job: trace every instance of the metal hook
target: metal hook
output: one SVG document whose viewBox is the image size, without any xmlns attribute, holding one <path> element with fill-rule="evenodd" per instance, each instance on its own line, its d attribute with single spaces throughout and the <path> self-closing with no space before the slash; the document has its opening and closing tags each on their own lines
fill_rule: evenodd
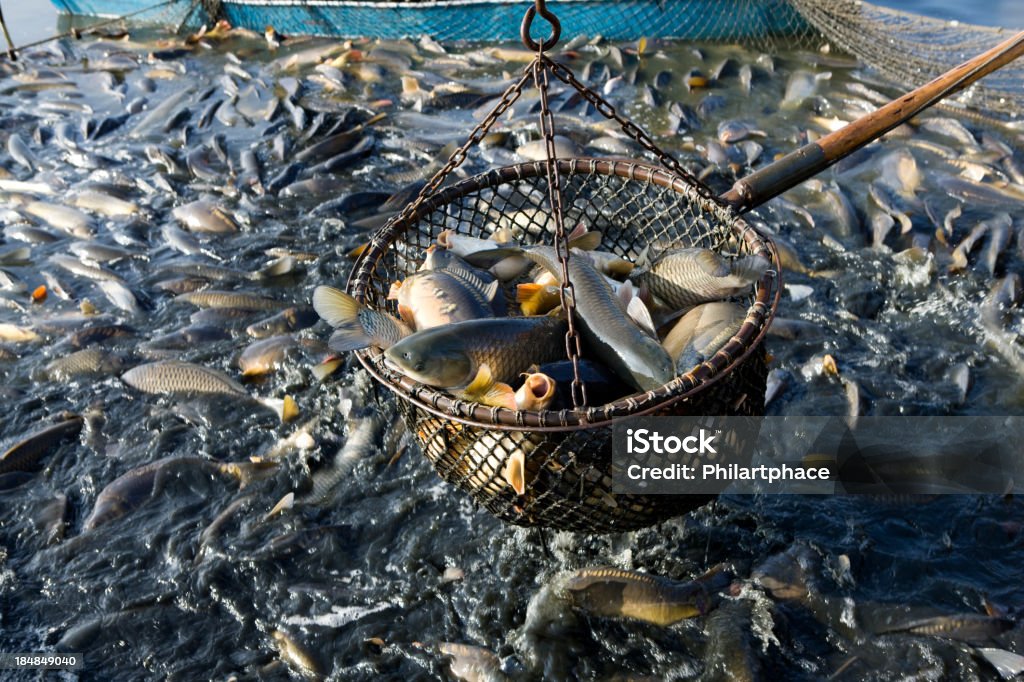
<svg viewBox="0 0 1024 682">
<path fill-rule="evenodd" d="M 557 18 L 551 11 L 547 9 L 545 0 L 535 0 L 535 4 L 528 9 L 521 25 L 521 40 L 528 50 L 535 51 L 549 51 L 558 43 L 561 31 L 561 25 Z M 553 31 L 549 37 L 539 44 L 531 38 L 530 34 L 532 21 L 538 14 L 550 23 Z"/>
</svg>

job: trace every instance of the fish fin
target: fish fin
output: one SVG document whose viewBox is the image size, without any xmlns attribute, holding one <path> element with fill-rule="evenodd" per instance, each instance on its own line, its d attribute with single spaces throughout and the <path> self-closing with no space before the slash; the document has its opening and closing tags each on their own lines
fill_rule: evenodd
<svg viewBox="0 0 1024 682">
<path fill-rule="evenodd" d="M 533 283 L 522 283 L 517 285 L 516 294 L 516 302 L 523 303 L 530 301 L 542 291 L 544 285 Z"/>
<path fill-rule="evenodd" d="M 396 281 L 392 283 L 389 289 L 389 292 L 387 296 L 387 300 L 396 300 L 403 284 L 403 282 Z"/>
<path fill-rule="evenodd" d="M 515 409 L 515 393 L 509 384 L 494 381 L 490 367 L 486 364 L 481 364 L 474 379 L 462 392 L 469 398 L 483 404 L 498 407 L 504 407 L 508 409 Z"/>
<path fill-rule="evenodd" d="M 401 320 L 410 326 L 415 326 L 415 317 L 411 307 L 399 304 L 397 308 Z"/>
<path fill-rule="evenodd" d="M 573 236 L 580 227 L 577 227 L 569 237 L 569 247 L 579 249 L 583 251 L 592 251 L 598 249 L 601 243 L 602 237 L 602 233 L 598 231 L 589 231 Z"/>
<path fill-rule="evenodd" d="M 759 280 L 764 273 L 771 267 L 771 262 L 767 259 L 759 255 L 748 255 L 733 261 L 731 268 L 732 274 L 752 282 Z"/>
<path fill-rule="evenodd" d="M 263 517 L 263 521 L 265 522 L 277 514 L 294 507 L 295 497 L 294 492 L 289 492 L 279 500 L 277 504 Z"/>
<path fill-rule="evenodd" d="M 318 286 L 313 293 L 312 302 L 314 309 L 320 317 L 333 327 L 337 327 L 350 324 L 357 319 L 362 306 L 355 298 L 343 291 L 329 286 Z"/>
<path fill-rule="evenodd" d="M 311 368 L 311 371 L 316 379 L 322 382 L 329 376 L 335 372 L 342 363 L 341 359 L 335 358 L 316 365 Z"/>
<path fill-rule="evenodd" d="M 615 292 L 623 310 L 628 312 L 628 307 L 635 294 L 633 284 L 628 281 L 620 285 Z"/>
<path fill-rule="evenodd" d="M 19 247 L 0 255 L 0 264 L 9 265 L 24 265 L 28 264 L 31 254 L 30 247 Z"/>
<path fill-rule="evenodd" d="M 299 409 L 297 404 L 293 397 L 289 395 L 286 395 L 283 400 L 281 415 L 281 422 L 289 422 L 296 418 L 299 414 Z"/>
<path fill-rule="evenodd" d="M 294 271 L 296 267 L 296 260 L 291 256 L 283 256 L 276 259 L 266 266 L 251 274 L 251 279 L 269 279 L 285 275 Z"/>
<path fill-rule="evenodd" d="M 639 271 L 650 267 L 653 260 L 653 249 L 651 244 L 647 244 L 639 253 L 635 262 L 635 270 Z"/>
<path fill-rule="evenodd" d="M 526 481 L 525 480 L 525 455 L 520 449 L 511 454 L 506 462 L 503 473 L 505 480 L 515 491 L 517 495 L 521 495 L 525 494 Z"/>
<path fill-rule="evenodd" d="M 299 412 L 298 406 L 294 400 L 290 395 L 286 395 L 283 399 L 267 398 L 260 399 L 260 402 L 269 409 L 274 411 L 279 417 L 282 423 L 286 423 L 298 416 Z"/>
<path fill-rule="evenodd" d="M 627 306 L 627 315 L 646 333 L 656 340 L 658 339 L 656 329 L 650 312 L 641 299 L 637 297 L 633 297 L 629 302 Z"/>
<path fill-rule="evenodd" d="M 514 236 L 510 227 L 506 226 L 502 226 L 493 232 L 489 240 L 494 242 L 497 244 L 510 244 L 514 242 Z"/>
<path fill-rule="evenodd" d="M 341 353 L 362 349 L 372 345 L 372 340 L 362 327 L 357 324 L 352 324 L 335 330 L 328 341 L 328 346 L 330 350 Z"/>
<path fill-rule="evenodd" d="M 358 245 L 346 253 L 346 257 L 353 260 L 357 259 L 369 246 L 369 242 Z"/>
<path fill-rule="evenodd" d="M 475 252 L 462 257 L 473 266 L 489 268 L 506 258 L 523 255 L 523 250 L 517 247 L 504 247 Z"/>
<path fill-rule="evenodd" d="M 501 292 L 501 286 L 499 280 L 494 280 L 484 288 L 483 292 L 485 300 L 489 302 L 495 301 Z"/>
<path fill-rule="evenodd" d="M 702 249 L 695 257 L 696 264 L 707 274 L 714 277 L 724 277 L 729 275 L 733 271 L 729 263 L 717 253 L 708 249 Z"/>
<path fill-rule="evenodd" d="M 635 268 L 635 265 L 629 261 L 624 259 L 616 259 L 607 263 L 607 274 L 618 277 L 628 277 Z"/>
</svg>

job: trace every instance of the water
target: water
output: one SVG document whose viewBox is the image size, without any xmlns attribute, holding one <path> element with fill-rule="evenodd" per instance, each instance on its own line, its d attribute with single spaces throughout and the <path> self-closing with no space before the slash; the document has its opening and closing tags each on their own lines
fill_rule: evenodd
<svg viewBox="0 0 1024 682">
<path fill-rule="evenodd" d="M 0 437 L 17 438 L 67 410 L 86 415 L 84 433 L 48 453 L 42 472 L 0 494 L 0 651 L 82 651 L 87 659 L 82 679 L 285 679 L 302 677 L 297 655 L 278 654 L 283 631 L 334 679 L 435 679 L 448 673 L 437 642 L 471 643 L 495 651 L 506 674 L 523 679 L 718 679 L 755 670 L 760 679 L 906 679 L 997 678 L 969 646 L 950 638 L 874 633 L 870 624 L 901 605 L 919 619 L 930 611 L 981 614 L 988 603 L 1017 615 L 1022 554 L 1021 500 L 1014 498 L 945 498 L 919 501 L 732 497 L 646 531 L 599 537 L 529 531 L 501 525 L 442 482 L 413 447 L 395 458 L 401 433 L 391 406 L 376 407 L 368 380 L 349 363 L 324 383 L 311 375 L 329 331 L 322 323 L 303 334 L 280 368 L 245 388 L 261 397 L 295 396 L 303 415 L 291 426 L 249 400 L 185 401 L 135 391 L 111 371 L 66 382 L 41 375 L 49 361 L 69 354 L 68 330 L 95 323 L 74 318 L 83 299 L 136 331 L 103 346 L 135 361 L 177 357 L 239 376 L 235 358 L 251 341 L 242 324 L 221 338 L 159 348 L 151 341 L 188 325 L 195 310 L 158 286 L 179 264 L 215 262 L 207 255 L 186 256 L 169 245 L 162 228 L 177 224 L 171 209 L 204 196 L 226 210 L 241 227 L 237 233 L 195 236 L 221 266 L 253 273 L 285 249 L 299 260 L 299 270 L 278 278 L 235 278 L 210 284 L 302 305 L 317 284 L 342 284 L 351 265 L 344 255 L 369 234 L 353 224 L 381 200 L 367 192 L 398 190 L 450 140 L 464 136 L 471 114 L 427 106 L 431 118 L 413 117 L 401 100 L 394 54 L 383 54 L 381 79 L 345 64 L 345 90 L 330 89 L 326 75 L 307 66 L 289 74 L 301 80 L 306 123 L 350 125 L 372 101 L 390 116 L 374 128 L 376 150 L 331 174 L 333 184 L 280 198 L 244 181 L 241 152 L 255 150 L 266 187 L 308 143 L 282 107 L 268 121 L 235 113 L 259 109 L 258 96 L 290 87 L 261 41 L 240 39 L 151 64 L 144 59 L 165 36 L 136 32 L 131 43 L 80 42 L 94 71 L 82 69 L 82 53 L 39 52 L 25 61 L 51 82 L 53 68 L 75 85 L 32 90 L 22 74 L 6 73 L 0 83 L 4 136 L 18 133 L 38 160 L 38 172 L 2 158 L 12 177 L 56 187 L 48 201 L 62 201 L 86 186 L 135 202 L 143 210 L 135 217 L 88 215 L 99 242 L 135 250 L 139 256 L 104 264 L 144 299 L 145 312 L 134 316 L 118 310 L 95 284 L 54 264 L 74 241 L 51 227 L 55 242 L 30 242 L 30 264 L 5 266 L 29 291 L 5 293 L 0 322 L 37 327 L 44 341 L 2 344 L 19 358 L 0 361 L 4 395 L 11 408 Z M 844 379 L 862 387 L 864 413 L 1019 414 L 1024 410 L 1020 309 L 990 329 L 983 324 L 983 300 L 993 278 L 985 271 L 983 239 L 963 273 L 949 274 L 950 251 L 978 221 L 1008 211 L 1019 228 L 1021 199 L 967 202 L 944 247 L 923 208 L 911 208 L 911 232 L 893 230 L 876 250 L 865 226 L 848 230 L 812 184 L 786 195 L 811 213 L 815 228 L 791 204 L 768 205 L 755 218 L 792 243 L 815 274 L 786 273 L 786 282 L 811 289 L 807 298 L 785 294 L 780 315 L 815 323 L 822 333 L 794 341 L 770 338 L 773 365 L 792 375 L 772 413 L 842 413 L 848 409 L 843 382 L 813 375 L 815 355 L 834 354 Z M 734 75 L 713 91 L 724 101 L 692 137 L 665 133 L 668 101 L 698 107 L 706 92 L 687 93 L 676 77 L 659 107 L 641 106 L 631 85 L 611 97 L 697 170 L 708 165 L 699 151 L 715 138 L 715 121 L 740 117 L 771 135 L 757 138 L 765 159 L 794 147 L 818 115 L 849 117 L 856 106 L 846 86 L 865 77 L 843 61 L 809 67 L 804 53 L 784 53 L 744 97 Z M 563 571 L 610 564 L 684 580 L 721 561 L 733 566 L 738 593 L 709 616 L 666 627 L 579 613 L 545 590 Z M 879 211 L 867 194 L 889 153 L 911 153 L 923 177 L 916 197 L 943 217 L 957 202 L 936 183 L 960 174 L 967 159 L 998 177 L 1013 167 L 981 149 L 968 153 L 942 129 L 923 126 L 891 135 L 866 162 L 819 180 L 839 183 L 862 223 Z M 286 447 L 267 477 L 241 488 L 233 478 L 187 460 L 121 518 L 85 532 L 85 523 L 102 489 L 128 471 L 170 455 L 237 462 L 268 452 L 302 427 L 310 432 L 313 448 Z M 380 411 L 381 427 L 325 507 L 303 505 L 301 495 L 347 440 L 346 429 L 369 409 Z M 812 599 L 795 603 L 772 598 L 745 579 L 766 559 L 796 546 L 807 550 Z M 758 55 L 736 48 L 705 47 L 705 62 L 684 46 L 669 46 L 641 72 L 641 83 L 659 69 L 709 68 L 726 56 L 754 64 Z M 777 109 L 790 73 L 807 68 L 831 72 L 813 103 L 782 114 Z M 498 79 L 506 64 L 439 60 L 423 52 L 421 71 L 466 79 Z M 597 136 L 596 121 L 570 107 L 557 121 L 582 145 Z M 53 274 L 74 299 L 27 303 L 44 270 Z M 505 123 L 511 137 L 489 154 L 500 161 L 533 132 L 531 115 Z M 5 197 L 1 253 L 26 244 L 11 235 L 24 221 Z M 188 89 L 207 96 L 195 105 L 188 98 L 146 127 L 145 112 Z M 974 135 L 1013 144 L 1012 163 L 1022 163 L 1021 138 L 1011 131 L 971 127 Z M 995 268 L 998 276 L 1021 270 L 1020 233 Z M 956 363 L 968 367 L 973 381 L 963 402 L 948 371 Z M 1013 627 L 988 644 L 1020 652 L 1021 630 Z M 706 180 L 719 190 L 735 179 L 730 168 L 709 169 Z M 297 505 L 270 517 L 270 510 L 289 492 L 299 492 Z M 601 48 L 584 50 L 576 67 L 608 57 Z M 345 211 L 316 207 L 345 194 L 353 199 Z M 117 119 L 140 96 L 149 102 L 145 111 Z M 292 151 L 277 159 L 271 139 L 282 135 Z M 916 243 L 934 255 L 921 259 L 906 250 Z M 109 130 L 97 139 L 87 133 L 106 119 Z M 51 513 L 66 495 L 66 514 Z M 472 171 L 488 165 L 473 154 Z M 65 110 L 83 103 L 92 113 Z M 856 626 L 843 614 L 856 608 Z"/>
</svg>

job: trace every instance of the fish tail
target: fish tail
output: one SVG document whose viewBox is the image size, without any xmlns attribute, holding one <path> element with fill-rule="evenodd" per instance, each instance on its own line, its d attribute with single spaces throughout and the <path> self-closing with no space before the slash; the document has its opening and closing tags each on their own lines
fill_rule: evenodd
<svg viewBox="0 0 1024 682">
<path fill-rule="evenodd" d="M 516 494 L 521 496 L 525 494 L 526 487 L 525 456 L 521 450 L 517 450 L 509 456 L 503 471 L 503 475 L 507 483 L 515 490 Z"/>
<path fill-rule="evenodd" d="M 527 316 L 544 314 L 550 310 L 549 299 L 549 293 L 545 285 L 533 283 L 523 283 L 517 285 L 516 300 L 520 304 L 523 314 Z"/>
<path fill-rule="evenodd" d="M 737 259 L 732 263 L 731 272 L 733 276 L 740 278 L 748 282 L 753 282 L 759 280 L 764 273 L 771 267 L 771 262 L 767 259 L 759 255 L 749 255 Z"/>
<path fill-rule="evenodd" d="M 368 309 L 347 293 L 332 287 L 318 286 L 313 295 L 313 306 L 316 311 L 327 323 L 336 328 L 328 343 L 330 349 L 336 352 L 344 352 L 361 349 L 373 345 L 377 345 L 386 348 L 405 335 L 405 329 L 403 325 L 386 314 Z"/>
<path fill-rule="evenodd" d="M 267 398 L 260 399 L 260 402 L 278 415 L 282 423 L 286 423 L 291 421 L 299 415 L 299 409 L 296 402 L 290 395 L 286 395 L 283 399 Z"/>
<path fill-rule="evenodd" d="M 581 224 L 575 228 L 568 238 L 569 247 L 579 249 L 585 251 L 592 251 L 599 248 L 602 238 L 602 233 L 598 231 L 587 231 L 585 227 Z"/>
<path fill-rule="evenodd" d="M 490 367 L 484 363 L 479 368 L 474 380 L 461 392 L 468 398 L 482 404 L 516 410 L 515 391 L 507 384 L 494 381 Z"/>
</svg>

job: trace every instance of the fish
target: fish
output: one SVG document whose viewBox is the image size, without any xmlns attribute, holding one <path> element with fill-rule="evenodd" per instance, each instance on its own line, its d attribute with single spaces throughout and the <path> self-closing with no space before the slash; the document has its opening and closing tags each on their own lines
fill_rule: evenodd
<svg viewBox="0 0 1024 682">
<path fill-rule="evenodd" d="M 161 350 L 166 349 L 179 349 L 184 350 L 219 341 L 230 339 L 231 335 L 223 327 L 193 323 L 178 330 L 157 336 L 139 346 L 148 351 L 155 349 Z"/>
<path fill-rule="evenodd" d="M 452 642 L 440 642 L 437 649 L 442 655 L 450 658 L 448 668 L 452 677 L 463 682 L 500 682 L 508 678 L 501 668 L 501 663 L 497 656 L 491 651 L 482 647 Z"/>
<path fill-rule="evenodd" d="M 145 393 L 179 395 L 214 395 L 235 396 L 259 403 L 278 414 L 282 421 L 289 421 L 297 415 L 298 411 L 293 399 L 288 395 L 283 399 L 257 398 L 252 396 L 236 381 L 220 371 L 180 360 L 162 360 L 136 366 L 123 374 L 120 379 L 130 387 Z"/>
<path fill-rule="evenodd" d="M 701 678 L 705 680 L 728 680 L 728 682 L 755 682 L 766 678 L 755 644 L 753 615 L 756 602 L 748 599 L 737 599 L 722 602 L 709 616 L 705 626 L 708 644 L 704 654 L 704 668 L 707 674 Z"/>
<path fill-rule="evenodd" d="M 69 197 L 69 204 L 107 217 L 114 218 L 132 216 L 141 212 L 140 207 L 135 203 L 98 189 L 81 189 Z"/>
<path fill-rule="evenodd" d="M 268 336 L 297 331 L 313 326 L 320 319 L 315 310 L 310 306 L 292 306 L 270 317 L 254 323 L 246 327 L 246 333 L 255 338 L 264 338 Z"/>
<path fill-rule="evenodd" d="M 548 317 L 531 318 L 492 318 L 459 322 L 414 333 L 385 350 L 385 359 L 396 370 L 423 384 L 452 391 L 459 395 L 488 404 L 514 409 L 514 393 L 510 384 L 533 363 L 553 362 L 564 354 L 564 336 L 568 325 L 564 320 Z"/>
<path fill-rule="evenodd" d="M 37 467 L 41 459 L 49 454 L 66 440 L 78 437 L 84 423 L 84 418 L 78 415 L 65 415 L 59 422 L 43 427 L 17 439 L 14 443 L 7 446 L 0 455 L 0 475 L 15 472 L 33 471 Z"/>
<path fill-rule="evenodd" d="M 317 659 L 310 651 L 300 644 L 290 635 L 281 630 L 273 629 L 270 634 L 282 660 L 291 668 L 298 672 L 302 677 L 312 680 L 322 680 L 325 676 L 325 671 Z"/>
<path fill-rule="evenodd" d="M 51 361 L 42 370 L 43 375 L 51 381 L 66 381 L 85 376 L 96 376 L 117 374 L 124 370 L 128 362 L 127 358 L 112 351 L 96 347 L 92 347 L 76 351 Z"/>
<path fill-rule="evenodd" d="M 79 241 L 71 244 L 68 249 L 81 259 L 92 261 L 97 263 L 104 262 L 115 262 L 130 258 L 139 257 L 141 253 L 121 247 L 109 245 L 91 241 Z"/>
<path fill-rule="evenodd" d="M 1002 212 L 986 222 L 989 226 L 987 243 L 983 258 L 986 271 L 991 277 L 995 277 L 999 258 L 1010 241 L 1013 221 L 1008 213 Z"/>
<path fill-rule="evenodd" d="M 67 337 L 68 344 L 74 348 L 83 348 L 96 344 L 101 344 L 111 340 L 129 338 L 136 335 L 136 330 L 130 326 L 118 324 L 97 324 L 74 332 Z"/>
<path fill-rule="evenodd" d="M 23 166 L 30 172 L 35 172 L 39 162 L 23 138 L 18 133 L 12 133 L 7 140 L 7 149 L 9 154 L 14 161 Z"/>
<path fill-rule="evenodd" d="M 545 140 L 534 140 L 523 144 L 516 148 L 516 154 L 528 161 L 544 161 L 547 157 L 547 149 Z M 582 153 L 580 147 L 567 137 L 560 135 L 554 135 L 554 153 L 557 158 L 564 159 L 579 157 Z"/>
<path fill-rule="evenodd" d="M 28 202 L 21 207 L 22 212 L 39 220 L 54 228 L 71 236 L 84 239 L 91 239 L 94 235 L 92 220 L 86 214 L 79 210 L 68 206 L 38 200 Z"/>
<path fill-rule="evenodd" d="M 831 72 L 813 73 L 803 70 L 796 70 L 789 77 L 783 98 L 780 103 L 780 108 L 784 110 L 791 110 L 800 107 L 807 99 L 815 94 L 820 83 L 831 78 Z"/>
<path fill-rule="evenodd" d="M 190 203 L 176 207 L 172 211 L 172 215 L 188 229 L 193 232 L 224 233 L 232 233 L 240 231 L 236 221 L 229 213 L 219 206 L 208 200 L 197 200 Z"/>
<path fill-rule="evenodd" d="M 239 357 L 237 363 L 242 372 L 242 377 L 250 377 L 268 373 L 278 368 L 284 360 L 289 349 L 294 348 L 298 343 L 294 336 L 288 335 L 282 335 L 271 337 L 255 342 L 247 347 Z"/>
<path fill-rule="evenodd" d="M 142 307 L 138 299 L 134 293 L 124 285 L 116 281 L 108 280 L 99 282 L 99 287 L 106 297 L 118 308 L 132 315 L 140 315 L 143 311 Z"/>
<path fill-rule="evenodd" d="M 702 248 L 687 248 L 664 252 L 648 262 L 642 258 L 642 265 L 629 277 L 633 282 L 649 292 L 661 305 L 674 311 L 686 309 L 699 304 L 720 300 L 740 293 L 748 289 L 764 275 L 771 265 L 767 259 L 759 255 L 751 255 L 734 258 L 726 258 L 711 250 Z"/>
<path fill-rule="evenodd" d="M 33 330 L 9 323 L 0 323 L 0 341 L 20 343 L 38 340 L 41 337 Z"/>
<path fill-rule="evenodd" d="M 377 451 L 388 422 L 375 412 L 356 418 L 351 416 L 347 422 L 347 436 L 344 444 L 324 467 L 314 471 L 312 475 L 312 488 L 295 500 L 300 504 L 318 506 L 329 506 L 335 497 L 338 486 L 348 477 L 357 463 Z"/>
<path fill-rule="evenodd" d="M 393 285 L 388 298 L 397 301 L 399 316 L 416 331 L 467 320 L 489 317 L 494 314 L 490 301 L 500 293 L 500 285 L 495 279 L 483 291 L 473 286 L 464 279 L 442 270 L 428 270 L 411 275 L 402 282 Z"/>
<path fill-rule="evenodd" d="M 990 616 L 985 614 L 966 613 L 962 614 L 942 615 L 916 618 L 909 614 L 900 614 L 879 619 L 883 621 L 874 627 L 875 634 L 898 633 L 939 637 L 972 643 L 983 644 L 991 642 L 993 638 L 1014 626 L 1014 621 L 1007 618 Z"/>
<path fill-rule="evenodd" d="M 739 142 L 747 139 L 752 136 L 767 137 L 767 132 L 758 129 L 751 124 L 743 121 L 731 120 L 727 120 L 720 123 L 717 130 L 718 138 L 723 144 L 730 144 Z"/>
<path fill-rule="evenodd" d="M 329 348 L 337 352 L 346 352 L 374 346 L 386 350 L 412 334 L 412 329 L 404 322 L 384 312 L 368 309 L 347 293 L 335 288 L 326 286 L 318 286 L 314 291 L 312 300 L 313 308 L 320 317 L 335 329 L 328 343 Z"/>
<path fill-rule="evenodd" d="M 950 272 L 956 272 L 965 269 L 968 264 L 968 257 L 975 246 L 990 229 L 993 223 L 990 219 L 980 222 L 975 225 L 964 239 L 956 246 L 951 255 L 951 262 L 949 266 Z"/>
<path fill-rule="evenodd" d="M 49 259 L 52 263 L 76 275 L 100 282 L 113 282 L 121 285 L 125 285 L 125 281 L 120 276 L 108 269 L 98 265 L 91 265 L 84 263 L 78 259 L 73 257 L 60 254 L 53 254 Z"/>
<path fill-rule="evenodd" d="M 878 160 L 879 181 L 904 198 L 913 199 L 922 182 L 922 175 L 911 152 L 905 148 L 901 148 L 895 151 L 886 154 Z"/>
<path fill-rule="evenodd" d="M 732 583 L 732 574 L 722 565 L 717 565 L 700 577 L 688 582 L 680 582 L 645 573 L 614 568 L 587 568 L 572 572 L 565 581 L 564 589 L 570 604 L 598 616 L 628 618 L 665 626 L 687 619 L 707 614 L 717 602 L 718 592 Z"/>
<path fill-rule="evenodd" d="M 268 461 L 254 462 L 221 462 L 193 456 L 169 456 L 130 470 L 117 478 L 103 488 L 97 497 L 90 513 L 83 525 L 83 532 L 88 532 L 128 515 L 159 494 L 169 477 L 188 470 L 204 470 L 232 477 L 238 480 L 242 487 L 269 474 L 276 464 Z"/>
<path fill-rule="evenodd" d="M 175 300 L 180 300 L 202 308 L 233 308 L 254 311 L 275 311 L 287 306 L 288 304 L 282 301 L 241 291 L 204 290 L 178 295 Z"/>
<path fill-rule="evenodd" d="M 641 391 L 653 390 L 669 382 L 675 375 L 675 364 L 661 345 L 645 333 L 631 320 L 602 274 L 584 256 L 568 259 L 568 274 L 575 291 L 575 310 L 580 322 L 581 336 L 593 353 L 626 382 Z M 560 279 L 562 267 L 553 246 L 531 246 L 520 252 Z"/>
<path fill-rule="evenodd" d="M 692 309 L 677 322 L 662 343 L 671 357 L 675 358 L 677 369 L 688 371 L 707 361 L 738 333 L 746 317 L 746 310 L 728 301 L 702 304 Z"/>
</svg>

